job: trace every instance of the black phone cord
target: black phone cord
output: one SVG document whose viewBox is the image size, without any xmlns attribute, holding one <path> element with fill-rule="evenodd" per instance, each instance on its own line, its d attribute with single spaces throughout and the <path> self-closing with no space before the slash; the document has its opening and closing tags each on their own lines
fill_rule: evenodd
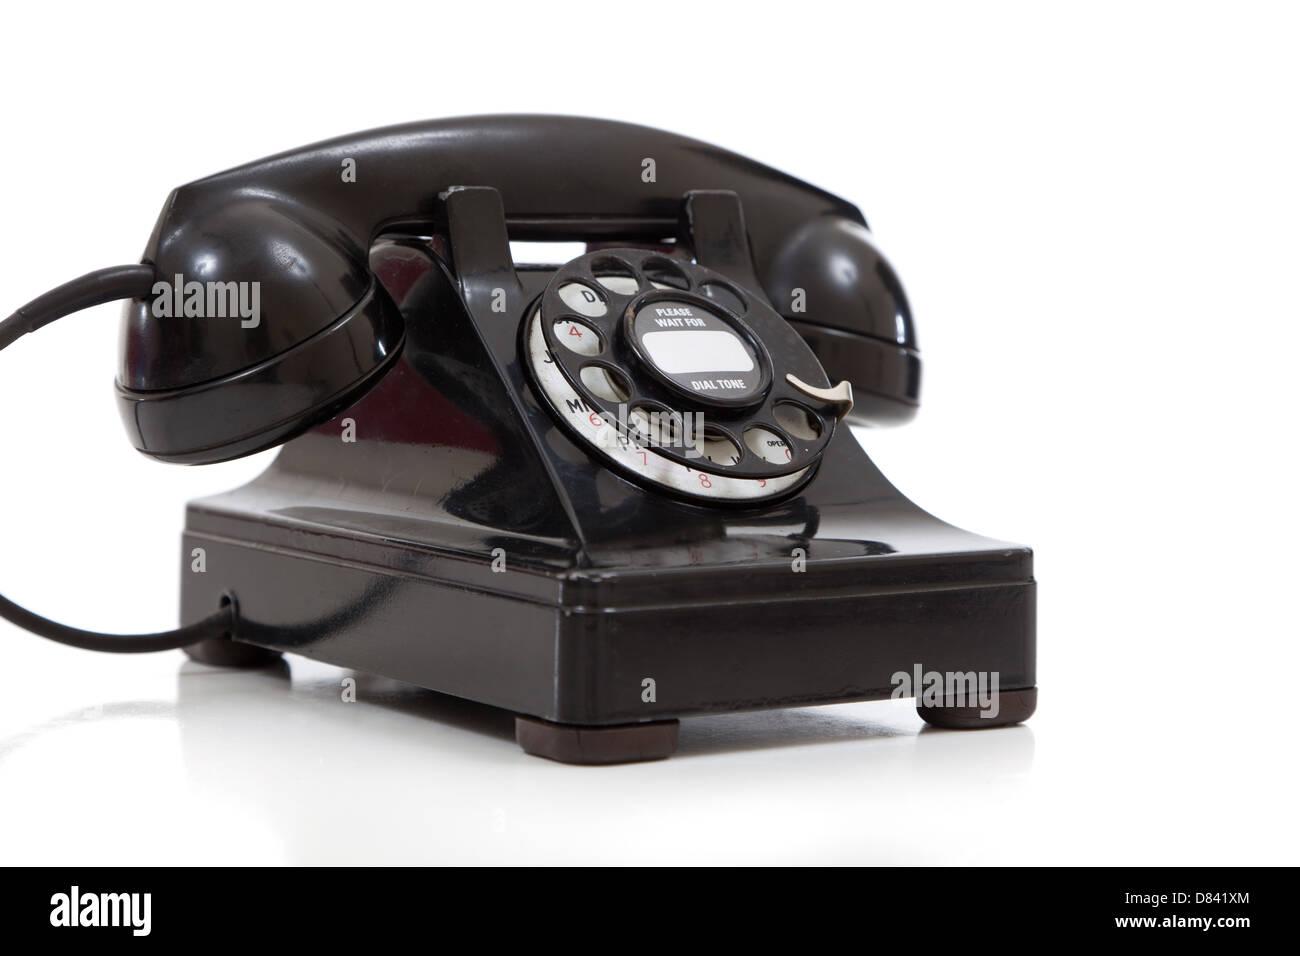
<svg viewBox="0 0 1300 956">
<path fill-rule="evenodd" d="M 154 269 L 146 263 L 100 269 L 71 281 L 33 300 L 0 323 L 0 351 L 21 337 L 71 313 L 114 300 L 150 296 L 155 280 Z M 233 603 L 228 603 L 215 613 L 201 621 L 174 630 L 149 634 L 121 635 L 87 631 L 60 624 L 29 611 L 0 595 L 0 618 L 45 638 L 67 645 L 89 650 L 122 653 L 139 653 L 176 649 L 211 638 L 229 637 L 234 628 L 236 615 Z"/>
</svg>

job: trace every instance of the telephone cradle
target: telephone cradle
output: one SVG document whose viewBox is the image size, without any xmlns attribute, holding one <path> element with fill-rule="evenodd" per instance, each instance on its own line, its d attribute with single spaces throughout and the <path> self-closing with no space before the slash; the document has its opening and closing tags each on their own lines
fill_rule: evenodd
<svg viewBox="0 0 1300 956">
<path fill-rule="evenodd" d="M 847 426 L 906 422 L 918 405 L 920 362 L 904 291 L 854 205 L 784 174 L 702 142 L 622 123 L 535 115 L 418 123 L 329 141 L 194 183 L 173 192 L 144 257 L 162 274 L 262 282 L 259 326 L 210 321 L 199 344 L 160 339 L 139 298 L 127 304 L 119 402 L 139 450 L 169 462 L 221 460 L 284 443 L 275 460 L 251 484 L 188 504 L 182 548 L 182 622 L 200 621 L 226 603 L 236 611 L 232 633 L 186 648 L 197 661 L 253 667 L 290 652 L 514 712 L 517 740 L 526 752 L 566 762 L 600 764 L 664 758 L 676 749 L 679 717 L 890 698 L 912 674 L 997 675 L 996 713 L 966 698 L 917 699 L 920 716 L 941 728 L 991 728 L 1023 721 L 1035 710 L 1035 590 L 1030 549 L 964 532 L 920 510 L 884 478 Z M 517 261 L 511 242 L 585 242 L 585 253 L 558 264 Z M 305 313 L 323 317 L 291 337 L 285 332 Z M 283 267 L 258 273 L 259 258 L 276 256 Z"/>
</svg>

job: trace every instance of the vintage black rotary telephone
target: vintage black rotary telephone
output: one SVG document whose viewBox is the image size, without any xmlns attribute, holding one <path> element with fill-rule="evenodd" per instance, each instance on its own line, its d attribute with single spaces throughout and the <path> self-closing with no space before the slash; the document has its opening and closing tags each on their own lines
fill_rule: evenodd
<svg viewBox="0 0 1300 956">
<path fill-rule="evenodd" d="M 203 465 L 285 444 L 272 466 L 248 486 L 189 505 L 183 545 L 182 629 L 159 635 L 100 635 L 60 626 L 0 598 L 2 616 L 41 635 L 89 649 L 143 651 L 177 647 L 210 664 L 253 665 L 288 650 L 516 711 L 518 740 L 530 752 L 578 763 L 666 757 L 682 715 L 898 696 L 906 674 L 923 718 L 946 727 L 998 726 L 1027 718 L 1034 708 L 1034 590 L 1030 550 L 964 533 L 915 508 L 875 469 L 845 425 L 903 423 L 917 408 L 920 366 L 910 312 L 899 282 L 854 205 L 755 162 L 697 141 L 633 125 L 568 117 L 495 116 L 413 124 L 344 137 L 246 165 L 174 190 L 138 264 L 94 272 L 34 301 L 0 324 L 0 347 L 76 309 L 127 298 L 117 396 L 135 447 L 159 460 Z M 516 265 L 511 240 L 585 241 L 587 253 L 559 266 Z M 970 701 L 928 674 L 995 675 L 996 706 Z"/>
</svg>

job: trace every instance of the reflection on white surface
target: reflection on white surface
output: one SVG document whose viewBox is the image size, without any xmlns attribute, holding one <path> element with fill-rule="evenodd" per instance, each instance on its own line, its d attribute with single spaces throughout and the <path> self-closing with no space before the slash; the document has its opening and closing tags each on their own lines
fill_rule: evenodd
<svg viewBox="0 0 1300 956">
<path fill-rule="evenodd" d="M 1208 721 L 1188 735 L 1159 696 L 1131 696 L 1122 708 L 1105 708 L 1079 692 L 1044 693 L 1044 710 L 1027 726 L 974 732 L 925 729 L 907 700 L 696 718 L 683 721 L 679 753 L 665 762 L 607 767 L 571 767 L 524 755 L 514 742 L 511 716 L 494 709 L 298 658 L 272 671 L 232 672 L 182 662 L 180 654 L 111 659 L 28 642 L 17 646 L 27 668 L 0 702 L 0 862 L 16 864 L 458 863 L 1095 863 L 1284 861 L 1294 857 L 1296 833 L 1275 826 L 1289 799 L 1287 762 L 1266 759 L 1266 742 L 1228 721 Z M 355 676 L 358 702 L 343 702 L 342 681 Z M 1224 813 L 1249 797 L 1250 815 Z"/>
<path fill-rule="evenodd" d="M 666 762 L 598 768 L 564 766 L 524 755 L 513 741 L 513 717 L 499 710 L 296 658 L 276 670 L 247 672 L 218 671 L 187 662 L 178 669 L 172 700 L 123 700 L 63 712 L 6 736 L 0 746 L 0 770 L 5 780 L 3 833 L 9 862 L 475 862 L 534 861 L 687 862 L 822 859 L 908 861 L 907 834 L 880 822 L 898 812 L 903 791 L 940 785 L 951 776 L 997 781 L 1022 776 L 1033 765 L 1033 732 L 1027 727 L 973 734 L 924 731 L 907 701 L 685 719 L 678 754 Z M 68 805 L 59 826 L 35 830 L 14 825 L 26 811 L 51 816 L 50 800 Z M 342 680 L 356 678 L 357 703 L 343 702 Z M 95 793 L 95 812 L 84 812 L 88 794 Z"/>
</svg>

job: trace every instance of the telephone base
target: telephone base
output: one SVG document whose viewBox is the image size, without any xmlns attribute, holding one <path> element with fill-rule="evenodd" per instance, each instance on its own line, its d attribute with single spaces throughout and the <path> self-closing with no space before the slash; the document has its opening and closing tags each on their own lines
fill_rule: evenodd
<svg viewBox="0 0 1300 956">
<path fill-rule="evenodd" d="M 1018 693 L 1035 686 L 1035 587 L 1031 549 L 960 530 L 919 509 L 888 482 L 845 426 L 835 430 L 808 482 L 773 501 L 700 504 L 623 479 L 581 449 L 539 401 L 519 364 L 516 320 L 467 327 L 456 292 L 441 272 L 428 272 L 430 303 L 411 293 L 402 308 L 439 321 L 412 324 L 403 353 L 385 379 L 344 415 L 289 441 L 264 473 L 241 488 L 189 503 L 182 546 L 182 621 L 203 620 L 227 600 L 238 602 L 234 641 L 405 682 L 518 714 L 517 737 L 526 751 L 570 763 L 666 758 L 681 717 L 887 699 L 933 675 L 978 675 L 982 684 Z M 1029 716 L 1028 697 L 975 725 L 996 726 Z M 548 272 L 523 274 L 525 301 L 541 293 Z M 191 655 L 220 664 L 228 649 L 196 648 Z M 929 722 L 943 726 L 947 715 L 921 712 Z"/>
</svg>

